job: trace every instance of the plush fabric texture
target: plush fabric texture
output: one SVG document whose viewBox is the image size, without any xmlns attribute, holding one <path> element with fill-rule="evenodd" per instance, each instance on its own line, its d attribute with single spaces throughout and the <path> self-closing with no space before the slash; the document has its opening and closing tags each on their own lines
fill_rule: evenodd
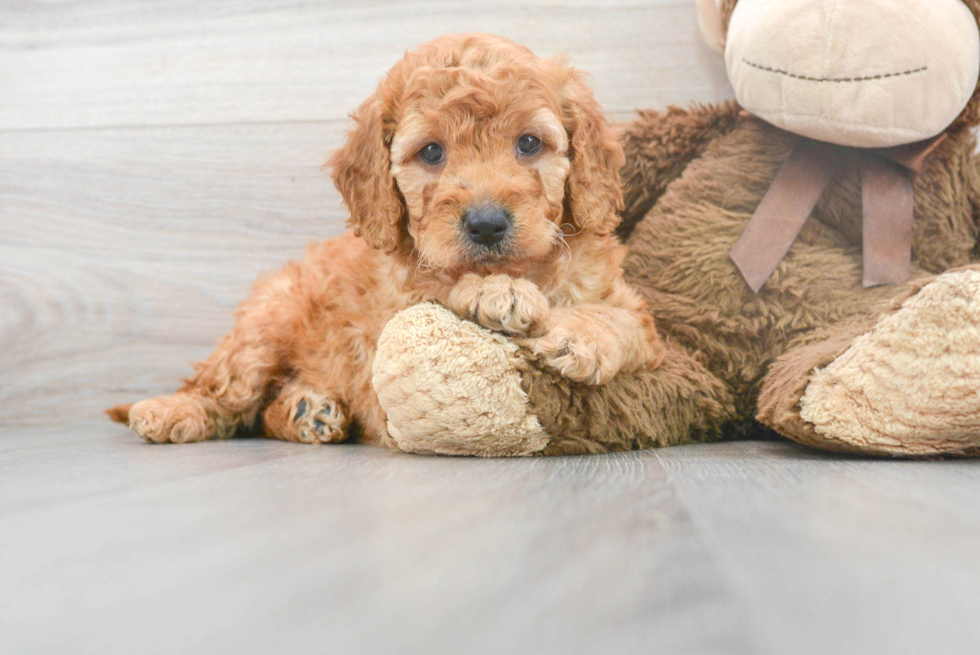
<svg viewBox="0 0 980 655">
<path fill-rule="evenodd" d="M 818 140 L 854 147 L 887 147 L 921 141 L 941 133 L 960 115 L 976 90 L 980 71 L 980 32 L 963 0 L 856 0 L 832 3 L 809 0 L 741 0 L 734 10 L 727 33 L 726 65 L 739 102 L 748 110 L 780 128 Z"/>
<path fill-rule="evenodd" d="M 625 190 L 623 219 L 617 231 L 622 238 L 627 237 L 635 225 L 663 194 L 669 184 L 679 176 L 693 159 L 701 155 L 714 139 L 730 131 L 738 120 L 743 109 L 734 101 L 715 105 L 696 105 L 689 109 L 670 107 L 663 114 L 650 110 L 639 110 L 638 119 L 620 127 L 626 160 L 622 173 L 627 185 Z"/>
<path fill-rule="evenodd" d="M 860 452 L 858 447 L 847 448 L 828 443 L 826 438 L 816 433 L 814 426 L 800 417 L 800 401 L 807 389 L 814 371 L 831 363 L 849 348 L 855 340 L 874 326 L 875 318 L 871 315 L 856 318 L 842 324 L 816 330 L 796 340 L 781 357 L 777 358 L 770 367 L 759 392 L 757 419 L 765 425 L 806 445 L 850 452 Z"/>
</svg>

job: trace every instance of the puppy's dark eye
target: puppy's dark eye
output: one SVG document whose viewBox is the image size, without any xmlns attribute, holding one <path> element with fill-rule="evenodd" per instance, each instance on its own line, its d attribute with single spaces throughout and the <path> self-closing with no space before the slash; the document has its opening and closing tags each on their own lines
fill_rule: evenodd
<svg viewBox="0 0 980 655">
<path fill-rule="evenodd" d="M 434 165 L 441 163 L 445 157 L 442 147 L 435 143 L 430 143 L 422 148 L 419 153 L 420 158 L 427 164 Z"/>
<path fill-rule="evenodd" d="M 526 156 L 534 155 L 541 149 L 541 143 L 540 139 L 530 134 L 527 134 L 520 137 L 517 144 L 517 149 L 519 154 Z"/>
</svg>

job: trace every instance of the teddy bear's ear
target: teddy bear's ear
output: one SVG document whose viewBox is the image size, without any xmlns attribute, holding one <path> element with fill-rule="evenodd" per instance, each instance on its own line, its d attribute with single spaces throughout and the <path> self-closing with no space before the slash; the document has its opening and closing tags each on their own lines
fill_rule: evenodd
<svg viewBox="0 0 980 655">
<path fill-rule="evenodd" d="M 720 4 L 721 0 L 696 0 L 698 15 L 698 24 L 702 35 L 709 47 L 721 54 L 725 52 L 726 32 Z"/>
<path fill-rule="evenodd" d="M 980 126 L 980 82 L 978 82 L 974 95 L 961 115 L 950 129 L 953 130 L 963 127 L 973 127 Z M 980 29 L 980 0 L 963 0 L 964 2 L 976 19 L 978 24 L 978 29 Z"/>
</svg>

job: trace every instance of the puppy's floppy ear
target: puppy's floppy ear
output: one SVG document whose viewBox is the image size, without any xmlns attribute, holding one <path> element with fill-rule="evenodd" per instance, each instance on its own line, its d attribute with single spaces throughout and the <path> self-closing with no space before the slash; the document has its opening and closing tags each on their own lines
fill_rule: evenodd
<svg viewBox="0 0 980 655">
<path fill-rule="evenodd" d="M 623 194 L 620 172 L 625 160 L 622 146 L 608 123 L 583 74 L 556 61 L 563 81 L 561 96 L 566 129 L 569 134 L 571 167 L 567 182 L 567 204 L 576 225 L 603 235 L 611 233 L 619 223 L 620 217 L 618 213 L 623 207 Z"/>
<path fill-rule="evenodd" d="M 384 104 L 379 94 L 375 94 L 361 105 L 352 115 L 355 125 L 348 133 L 344 145 L 332 155 L 328 164 L 332 170 L 332 178 L 350 212 L 347 224 L 372 247 L 387 253 L 395 250 L 400 242 L 403 218 L 406 210 L 390 169 L 390 143 L 393 133 L 393 118 L 385 115 Z"/>
</svg>

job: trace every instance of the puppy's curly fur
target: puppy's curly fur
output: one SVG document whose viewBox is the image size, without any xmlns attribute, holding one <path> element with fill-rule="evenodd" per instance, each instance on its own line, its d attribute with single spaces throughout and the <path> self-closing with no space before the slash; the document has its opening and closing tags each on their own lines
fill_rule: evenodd
<svg viewBox="0 0 980 655">
<path fill-rule="evenodd" d="M 239 307 L 235 328 L 176 394 L 109 409 L 109 415 L 152 442 L 185 442 L 224 437 L 261 422 L 268 436 L 309 444 L 346 440 L 351 420 L 360 426 L 365 441 L 386 442 L 386 419 L 371 386 L 372 360 L 382 327 L 398 310 L 433 298 L 489 328 L 510 334 L 567 377 L 590 384 L 603 384 L 620 371 L 659 364 L 664 349 L 641 299 L 624 283 L 620 264 L 626 251 L 613 234 L 623 198 L 619 174 L 623 153 L 582 75 L 559 59 L 543 59 L 504 38 L 476 34 L 444 36 L 406 55 L 353 115 L 355 124 L 344 145 L 330 160 L 334 181 L 350 211 L 350 233 L 310 248 L 305 259 L 259 280 L 252 296 Z M 493 243 L 481 243 L 466 216 L 487 207 L 502 223 Z"/>
</svg>

